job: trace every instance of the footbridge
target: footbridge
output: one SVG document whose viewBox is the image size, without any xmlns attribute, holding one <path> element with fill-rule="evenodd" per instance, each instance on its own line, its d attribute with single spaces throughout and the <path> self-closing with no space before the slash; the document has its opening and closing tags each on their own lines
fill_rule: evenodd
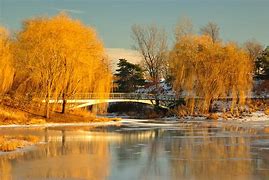
<svg viewBox="0 0 269 180">
<path fill-rule="evenodd" d="M 102 103 L 124 102 L 134 102 L 148 104 L 152 105 L 156 104 L 156 100 L 163 101 L 173 101 L 177 98 L 176 97 L 175 95 L 157 95 L 145 93 L 111 93 L 107 94 L 89 93 L 85 93 L 81 94 L 78 94 L 71 96 L 66 99 L 66 103 L 68 104 L 72 104 L 72 108 L 80 108 L 89 106 Z M 63 99 L 59 99 L 57 100 L 50 100 L 50 103 L 63 103 Z"/>
<path fill-rule="evenodd" d="M 177 100 L 184 100 L 185 98 L 186 97 L 182 96 L 177 97 L 176 95 L 164 94 L 157 95 L 153 94 L 145 93 L 111 93 L 107 94 L 95 93 L 80 93 L 82 94 L 78 94 L 71 96 L 67 96 L 69 97 L 65 100 L 66 104 L 69 104 L 72 109 L 85 107 L 103 103 L 124 102 L 131 102 L 142 103 L 146 104 L 155 105 L 157 100 L 158 101 L 160 102 L 159 106 L 163 107 L 165 108 L 169 106 L 169 104 L 174 102 Z M 255 100 L 264 99 L 269 99 L 269 97 L 257 96 L 251 96 L 245 98 Z M 63 101 L 60 97 L 56 100 L 52 98 L 51 97 L 50 103 L 63 103 Z M 226 100 L 231 101 L 233 97 L 220 97 L 214 100 L 219 100 L 223 101 Z M 198 99 L 202 99 L 204 98 L 195 97 L 196 101 Z M 44 99 L 43 102 L 45 102 Z"/>
</svg>

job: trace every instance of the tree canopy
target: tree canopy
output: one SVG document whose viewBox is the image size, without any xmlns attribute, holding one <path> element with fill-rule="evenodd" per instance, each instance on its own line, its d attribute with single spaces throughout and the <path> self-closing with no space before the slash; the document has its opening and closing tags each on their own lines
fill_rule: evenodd
<svg viewBox="0 0 269 180">
<path fill-rule="evenodd" d="M 4 28 L 0 27 L 0 94 L 5 93 L 9 88 L 12 85 L 13 79 L 14 70 L 13 65 L 13 55 L 11 47 L 11 44 L 9 39 L 7 30 Z"/>
<path fill-rule="evenodd" d="M 247 95 L 251 89 L 252 83 L 252 62 L 249 58 L 247 52 L 246 52 L 233 43 L 224 44 L 220 42 L 213 43 L 211 37 L 202 35 L 203 36 L 191 35 L 189 36 L 185 36 L 178 40 L 170 54 L 170 67 L 174 81 L 173 85 L 175 90 L 178 92 L 184 91 L 187 96 L 188 105 L 192 113 L 197 106 L 200 111 L 205 113 L 208 112 L 213 101 L 222 97 L 232 97 L 233 101 L 232 102 L 231 110 L 233 110 L 236 105 L 236 103 L 243 104 Z M 195 102 L 198 97 L 199 101 Z"/>
<path fill-rule="evenodd" d="M 254 73 L 256 77 L 258 77 L 263 76 L 264 72 L 264 70 L 266 62 L 265 58 L 266 54 L 266 49 L 263 53 L 263 47 L 259 42 L 254 39 L 252 39 L 247 41 L 243 44 L 243 48 L 248 52 L 249 57 L 253 63 L 254 65 Z"/>
<path fill-rule="evenodd" d="M 76 93 L 91 92 L 97 92 L 106 94 L 110 91 L 111 77 L 107 62 L 105 57 L 103 45 L 98 38 L 94 29 L 83 25 L 80 21 L 72 19 L 65 14 L 62 13 L 51 18 L 45 17 L 37 18 L 26 20 L 23 25 L 23 29 L 18 34 L 16 44 L 17 51 L 16 58 L 16 82 L 18 84 L 17 92 L 21 94 L 28 94 L 34 97 L 39 97 L 46 100 L 46 116 L 49 117 L 49 98 L 57 99 L 61 97 L 64 101 L 66 97 L 74 96 Z"/>
<path fill-rule="evenodd" d="M 133 64 L 124 59 L 119 59 L 118 67 L 117 72 L 115 75 L 116 77 L 116 82 L 118 85 L 118 91 L 123 92 L 133 92 L 145 84 L 145 80 L 143 76 L 143 71 L 141 67 L 139 65 Z"/>
<path fill-rule="evenodd" d="M 260 54 L 255 61 L 256 71 L 255 70 L 256 74 L 256 77 L 263 79 L 269 79 L 269 46 L 267 46 Z"/>
</svg>

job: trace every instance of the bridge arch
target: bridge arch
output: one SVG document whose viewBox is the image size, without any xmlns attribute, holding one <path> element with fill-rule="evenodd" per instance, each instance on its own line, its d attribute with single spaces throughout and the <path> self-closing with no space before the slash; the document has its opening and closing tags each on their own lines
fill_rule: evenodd
<svg viewBox="0 0 269 180">
<path fill-rule="evenodd" d="M 94 105 L 104 103 L 108 103 L 125 102 L 131 102 L 145 104 L 154 105 L 155 103 L 155 101 L 153 100 L 143 100 L 127 99 L 104 99 L 100 100 L 90 100 L 82 102 L 78 105 L 74 106 L 72 109 L 82 108 L 85 107 Z M 71 103 L 73 102 L 68 102 Z M 77 101 L 76 104 L 78 103 Z"/>
<path fill-rule="evenodd" d="M 84 93 L 82 94 L 77 94 L 72 97 L 69 97 L 66 101 L 67 104 L 72 104 L 73 106 L 71 109 L 81 108 L 93 105 L 102 103 L 123 102 L 133 102 L 152 105 L 156 104 L 156 99 L 160 101 L 172 101 L 176 100 L 174 95 L 159 95 L 156 97 L 156 95 L 145 93 L 112 93 L 108 94 L 88 93 Z M 48 102 L 53 103 L 63 103 L 62 99 L 52 99 Z M 161 106 L 159 107 L 168 108 L 165 106 Z"/>
</svg>

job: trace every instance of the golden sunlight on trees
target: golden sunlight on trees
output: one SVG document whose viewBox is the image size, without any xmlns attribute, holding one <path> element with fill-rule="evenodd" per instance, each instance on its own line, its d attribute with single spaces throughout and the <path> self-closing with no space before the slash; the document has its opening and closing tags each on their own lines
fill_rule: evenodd
<svg viewBox="0 0 269 180">
<path fill-rule="evenodd" d="M 213 43 L 211 37 L 202 35 L 203 36 L 191 35 L 188 36 L 185 36 L 178 40 L 170 54 L 170 59 L 169 61 L 172 75 L 174 79 L 173 85 L 175 90 L 179 93 L 183 91 L 186 95 L 187 100 L 187 104 L 190 109 L 190 113 L 192 114 L 197 106 L 197 110 L 203 113 L 207 113 L 211 108 L 213 101 L 223 97 L 232 97 L 231 112 L 238 106 L 245 104 L 245 99 L 252 87 L 252 62 L 249 58 L 247 52 L 246 52 L 233 43 L 224 44 L 220 42 Z"/>
<path fill-rule="evenodd" d="M 62 99 L 63 103 L 62 112 L 64 112 L 66 99 L 73 96 L 78 93 L 91 92 L 97 92 L 104 96 L 108 94 L 110 90 L 111 78 L 110 71 L 108 67 L 108 63 L 104 55 L 104 49 L 93 28 L 83 25 L 79 20 L 74 20 L 62 13 L 54 17 L 43 17 L 31 19 L 24 22 L 22 31 L 18 33 L 16 45 L 16 66 L 15 85 L 17 94 L 24 96 L 27 95 L 27 98 L 32 99 L 36 98 L 45 100 L 45 115 L 48 119 L 50 107 L 49 99 Z"/>
<path fill-rule="evenodd" d="M 12 64 L 13 58 L 11 47 L 11 44 L 8 37 L 8 33 L 4 28 L 0 27 L 0 94 L 4 93 L 8 90 L 11 85 L 13 81 L 14 69 Z"/>
</svg>

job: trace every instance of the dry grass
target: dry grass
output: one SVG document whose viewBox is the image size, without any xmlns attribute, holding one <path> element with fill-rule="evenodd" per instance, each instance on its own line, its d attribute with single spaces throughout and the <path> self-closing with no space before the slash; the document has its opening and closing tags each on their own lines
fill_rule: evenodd
<svg viewBox="0 0 269 180">
<path fill-rule="evenodd" d="M 87 110 L 83 109 L 76 109 L 69 111 L 69 114 L 78 116 L 86 118 L 92 118 L 96 116 L 95 114 Z"/>
<path fill-rule="evenodd" d="M 36 124 L 45 124 L 46 122 L 47 121 L 43 118 L 37 118 L 33 117 L 35 118 L 30 118 L 28 122 L 26 123 L 27 125 Z"/>
<path fill-rule="evenodd" d="M 26 113 L 19 111 L 15 109 L 6 107 L 2 105 L 0 107 L 0 124 L 25 124 L 27 122 L 28 118 Z"/>
<path fill-rule="evenodd" d="M 212 113 L 208 115 L 207 119 L 216 120 L 218 120 L 219 116 L 217 113 Z"/>
<path fill-rule="evenodd" d="M 37 137 L 33 136 L 19 136 L 15 137 L 5 136 L 0 136 L 0 151 L 8 152 L 9 151 L 13 151 L 19 148 L 25 147 L 25 146 L 34 144 L 38 142 L 40 140 Z"/>
<path fill-rule="evenodd" d="M 113 118 L 103 118 L 95 117 L 97 116 L 89 111 L 83 109 L 79 109 L 73 110 L 64 114 L 56 112 L 52 112 L 51 114 L 51 118 L 47 119 L 42 116 L 42 112 L 41 112 L 37 110 L 33 112 L 27 111 L 23 111 L 18 108 L 7 106 L 2 104 L 1 106 L 0 104 L 0 125 L 9 125 L 13 124 L 20 125 L 44 124 L 48 122 L 51 123 L 69 123 L 90 122 L 102 122 L 117 121 L 121 119 Z"/>
</svg>

